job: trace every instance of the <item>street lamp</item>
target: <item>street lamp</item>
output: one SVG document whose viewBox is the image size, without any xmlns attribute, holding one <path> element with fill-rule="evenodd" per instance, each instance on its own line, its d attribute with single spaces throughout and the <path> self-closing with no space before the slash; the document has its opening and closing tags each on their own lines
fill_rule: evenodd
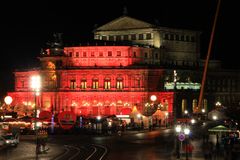
<svg viewBox="0 0 240 160">
<path fill-rule="evenodd" d="M 216 107 L 216 109 L 218 109 L 222 106 L 221 102 L 217 101 L 215 105 Z"/>
<path fill-rule="evenodd" d="M 157 99 L 156 95 L 151 95 L 150 100 L 153 102 L 155 102 Z"/>
<path fill-rule="evenodd" d="M 205 114 L 206 110 L 204 108 L 201 110 L 202 114 L 202 119 L 205 120 Z"/>
<path fill-rule="evenodd" d="M 217 120 L 219 118 L 215 115 L 213 115 L 212 118 L 213 120 Z"/>
<path fill-rule="evenodd" d="M 41 86 L 41 77 L 38 75 L 34 76 L 32 76 L 31 79 L 31 88 L 33 89 L 34 93 L 34 99 L 35 103 L 34 110 L 34 119 L 35 117 L 34 127 L 36 138 L 36 143 L 37 143 L 37 101 L 37 97 L 39 94 Z M 36 156 L 38 153 L 38 144 L 37 144 L 36 145 Z"/>
<path fill-rule="evenodd" d="M 9 105 L 11 104 L 13 100 L 11 96 L 6 96 L 4 99 L 5 104 L 6 102 L 7 107 L 6 108 L 11 106 Z M 4 111 L 4 115 L 5 117 L 5 113 Z M 6 110 L 7 109 L 5 109 L 5 110 Z"/>
<path fill-rule="evenodd" d="M 180 159 L 180 149 L 178 137 L 181 131 L 182 130 L 181 125 L 177 125 L 175 129 L 177 133 L 176 138 L 176 158 L 179 159 Z"/>
</svg>

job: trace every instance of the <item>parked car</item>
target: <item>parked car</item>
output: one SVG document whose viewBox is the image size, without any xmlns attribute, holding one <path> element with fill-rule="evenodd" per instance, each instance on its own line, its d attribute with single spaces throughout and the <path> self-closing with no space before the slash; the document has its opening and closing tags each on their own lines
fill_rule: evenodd
<svg viewBox="0 0 240 160">
<path fill-rule="evenodd" d="M 17 134 L 13 135 L 12 133 L 8 134 L 7 134 L 3 136 L 2 136 L 5 140 L 6 145 L 13 146 L 17 146 L 19 143 L 19 134 Z"/>
</svg>

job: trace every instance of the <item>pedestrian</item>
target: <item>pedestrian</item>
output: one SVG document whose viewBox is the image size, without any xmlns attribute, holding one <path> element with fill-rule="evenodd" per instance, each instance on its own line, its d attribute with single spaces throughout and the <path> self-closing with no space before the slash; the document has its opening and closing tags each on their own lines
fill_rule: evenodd
<svg viewBox="0 0 240 160">
<path fill-rule="evenodd" d="M 41 152 L 41 143 L 40 132 L 39 129 L 36 133 L 36 154 L 42 153 Z"/>
<path fill-rule="evenodd" d="M 48 148 L 46 148 L 46 146 L 48 138 L 48 134 L 47 129 L 43 129 L 42 134 L 42 152 L 45 153 L 47 152 Z"/>
<path fill-rule="evenodd" d="M 203 148 L 204 156 L 205 160 L 211 160 L 212 158 L 213 149 L 213 145 L 212 142 L 207 142 L 203 143 Z"/>
<path fill-rule="evenodd" d="M 194 147 L 190 141 L 186 146 L 186 153 L 188 153 L 188 156 L 191 157 L 192 157 L 192 153 L 194 149 Z"/>
</svg>

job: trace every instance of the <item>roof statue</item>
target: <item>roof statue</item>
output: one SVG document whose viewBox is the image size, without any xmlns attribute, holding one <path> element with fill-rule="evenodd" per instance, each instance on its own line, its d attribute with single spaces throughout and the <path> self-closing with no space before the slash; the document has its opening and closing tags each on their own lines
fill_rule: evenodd
<svg viewBox="0 0 240 160">
<path fill-rule="evenodd" d="M 123 14 L 125 17 L 128 13 L 127 7 L 125 6 L 124 6 L 123 10 Z"/>
<path fill-rule="evenodd" d="M 55 33 L 53 34 L 54 38 L 53 45 L 58 46 L 62 46 L 63 43 L 62 38 L 62 33 Z"/>
</svg>

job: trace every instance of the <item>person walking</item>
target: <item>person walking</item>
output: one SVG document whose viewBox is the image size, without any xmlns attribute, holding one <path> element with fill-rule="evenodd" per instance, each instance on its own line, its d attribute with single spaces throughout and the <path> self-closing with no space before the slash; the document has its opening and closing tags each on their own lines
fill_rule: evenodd
<svg viewBox="0 0 240 160">
<path fill-rule="evenodd" d="M 47 129 L 43 129 L 42 134 L 42 151 L 43 153 L 47 153 L 47 150 L 50 148 L 46 148 L 46 146 L 48 138 L 48 134 Z"/>
</svg>

